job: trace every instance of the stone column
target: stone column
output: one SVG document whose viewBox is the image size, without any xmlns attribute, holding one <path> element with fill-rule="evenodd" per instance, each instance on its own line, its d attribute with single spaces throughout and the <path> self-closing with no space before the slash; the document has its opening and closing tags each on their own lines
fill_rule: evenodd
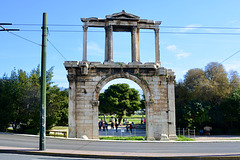
<svg viewBox="0 0 240 160">
<path fill-rule="evenodd" d="M 157 27 L 154 29 L 155 33 L 155 60 L 156 64 L 160 64 L 160 51 L 159 36 L 159 27 Z"/>
<path fill-rule="evenodd" d="M 108 41 L 108 60 L 109 62 L 113 62 L 113 26 L 109 26 L 108 31 L 108 39 L 107 37 Z"/>
<path fill-rule="evenodd" d="M 69 86 L 69 107 L 68 111 L 69 117 L 68 121 L 69 123 L 69 137 L 72 138 L 76 138 L 77 134 L 76 127 L 76 98 L 75 100 L 76 96 L 76 73 L 75 69 L 70 69 L 68 70 L 68 74 L 67 78 L 68 76 Z"/>
<path fill-rule="evenodd" d="M 103 62 L 108 62 L 109 58 L 108 55 L 108 44 L 109 46 L 108 41 L 108 27 L 105 27 L 105 61 Z"/>
<path fill-rule="evenodd" d="M 154 136 L 153 116 L 153 103 L 155 102 L 151 101 L 145 101 L 146 117 L 146 135 L 148 140 L 153 140 L 155 139 Z"/>
<path fill-rule="evenodd" d="M 133 64 L 135 62 L 140 62 L 140 56 L 139 41 L 139 30 L 135 25 L 132 29 L 131 35 L 132 47 L 132 60 Z"/>
<path fill-rule="evenodd" d="M 98 111 L 99 101 L 92 101 L 92 108 L 93 112 L 92 110 L 93 114 L 93 131 L 92 135 L 93 135 L 92 139 L 98 139 L 99 137 L 98 121 L 99 120 L 98 117 Z"/>
<path fill-rule="evenodd" d="M 84 33 L 83 34 L 83 60 L 81 61 L 87 61 L 87 32 L 88 26 L 85 26 L 84 24 L 83 29 Z"/>
<path fill-rule="evenodd" d="M 175 120 L 176 122 L 175 117 L 175 95 L 174 82 L 175 76 L 173 71 L 169 70 L 171 75 L 168 76 L 168 106 L 169 104 L 168 117 L 169 133 L 169 135 L 168 135 L 170 139 L 176 139 L 176 125 Z"/>
<path fill-rule="evenodd" d="M 141 29 L 137 28 L 137 34 L 136 39 L 137 37 L 136 41 L 137 45 L 136 58 L 139 63 L 140 61 L 140 47 L 139 34 L 139 30 Z"/>
</svg>

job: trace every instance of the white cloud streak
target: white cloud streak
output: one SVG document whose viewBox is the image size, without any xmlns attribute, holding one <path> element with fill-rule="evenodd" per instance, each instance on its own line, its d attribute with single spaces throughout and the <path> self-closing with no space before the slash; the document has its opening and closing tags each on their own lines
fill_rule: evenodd
<svg viewBox="0 0 240 160">
<path fill-rule="evenodd" d="M 176 45 L 169 45 L 168 47 L 167 45 L 167 50 L 172 51 L 170 52 L 176 53 L 176 55 L 177 59 L 186 58 L 192 54 L 187 52 L 186 52 L 180 49 L 178 49 Z"/>
</svg>

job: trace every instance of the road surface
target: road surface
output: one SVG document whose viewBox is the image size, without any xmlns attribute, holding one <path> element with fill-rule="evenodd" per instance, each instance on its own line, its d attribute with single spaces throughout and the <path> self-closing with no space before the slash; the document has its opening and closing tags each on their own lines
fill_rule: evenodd
<svg viewBox="0 0 240 160">
<path fill-rule="evenodd" d="M 114 142 L 98 141 L 81 140 L 73 139 L 47 138 L 47 149 L 54 151 L 64 152 L 94 153 L 116 154 L 118 155 L 122 154 L 129 155 L 136 155 L 159 156 L 170 156 L 174 155 L 179 156 L 212 156 L 216 155 L 235 156 L 240 156 L 240 141 L 226 142 L 190 142 L 186 143 L 182 142 L 179 143 L 175 142 L 121 142 L 112 141 Z M 31 150 L 38 150 L 39 140 L 38 136 L 29 136 L 6 134 L 0 134 L 0 149 L 2 150 L 5 148 L 27 148 Z"/>
</svg>

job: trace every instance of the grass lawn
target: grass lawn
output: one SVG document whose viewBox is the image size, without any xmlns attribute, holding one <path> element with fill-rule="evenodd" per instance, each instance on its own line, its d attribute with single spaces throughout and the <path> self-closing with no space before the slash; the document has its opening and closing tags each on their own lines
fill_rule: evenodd
<svg viewBox="0 0 240 160">
<path fill-rule="evenodd" d="M 55 126 L 50 129 L 52 130 L 67 130 L 69 128 L 66 126 Z"/>
<path fill-rule="evenodd" d="M 196 141 L 194 139 L 190 138 L 180 135 L 181 136 L 177 136 L 179 137 L 174 141 Z"/>
<path fill-rule="evenodd" d="M 129 140 L 144 141 L 145 139 L 145 137 L 141 136 L 126 137 L 117 137 L 113 136 L 115 137 L 99 137 L 100 140 Z"/>
</svg>

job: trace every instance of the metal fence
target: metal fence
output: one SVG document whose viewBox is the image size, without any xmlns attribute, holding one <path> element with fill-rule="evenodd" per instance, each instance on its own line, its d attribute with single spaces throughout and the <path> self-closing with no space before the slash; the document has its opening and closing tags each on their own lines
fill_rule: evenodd
<svg viewBox="0 0 240 160">
<path fill-rule="evenodd" d="M 183 136 L 188 137 L 191 138 L 189 137 L 194 137 L 195 138 L 196 133 L 195 129 L 183 128 L 177 128 L 176 132 L 177 136 L 183 135 Z"/>
<path fill-rule="evenodd" d="M 110 129 L 106 130 L 106 128 L 103 132 L 103 130 L 99 131 L 99 136 L 106 136 L 115 137 L 113 136 L 121 137 L 125 137 L 140 136 L 146 136 L 146 130 L 144 129 L 133 129 L 131 133 L 130 130 L 128 132 L 127 130 L 123 128 L 119 128 L 117 132 L 116 131 L 115 129 Z"/>
</svg>

